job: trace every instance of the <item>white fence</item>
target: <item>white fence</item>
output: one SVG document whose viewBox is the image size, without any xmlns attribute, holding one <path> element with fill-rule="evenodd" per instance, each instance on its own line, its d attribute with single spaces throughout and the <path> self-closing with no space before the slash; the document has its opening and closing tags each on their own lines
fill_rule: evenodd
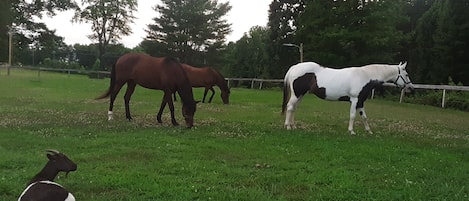
<svg viewBox="0 0 469 201">
<path fill-rule="evenodd" d="M 437 85 L 417 84 L 413 84 L 415 89 L 437 90 L 442 90 L 441 107 L 443 108 L 445 107 L 446 99 L 446 92 L 449 91 L 469 91 L 469 86 L 464 86 L 442 85 Z M 251 87 L 253 90 L 255 85 L 258 81 L 259 85 L 258 89 L 262 89 L 264 81 L 265 82 L 283 83 L 283 79 L 269 79 L 247 78 L 225 78 L 228 82 L 228 86 L 230 86 L 230 81 L 247 81 L 251 83 Z M 405 89 L 402 89 L 401 92 L 400 98 L 400 102 L 401 104 L 405 95 Z M 394 84 L 390 83 L 385 83 L 384 86 L 389 87 L 396 87 Z M 374 92 L 373 90 L 372 97 L 373 98 L 374 96 Z"/>
<path fill-rule="evenodd" d="M 442 90 L 441 107 L 444 108 L 445 108 L 446 96 L 446 92 L 449 91 L 469 91 L 469 86 L 463 86 L 443 85 L 436 85 L 418 84 L 413 84 L 415 89 L 419 89 L 436 90 Z M 401 92 L 400 99 L 400 103 L 402 102 L 405 94 L 405 89 L 402 89 Z M 388 86 L 395 87 L 395 85 L 393 84 L 387 83 L 383 86 Z"/>
<path fill-rule="evenodd" d="M 49 68 L 37 67 L 26 66 L 22 67 L 11 67 L 14 69 L 19 69 L 38 70 L 38 76 L 40 76 L 41 71 L 48 71 L 66 73 L 70 75 L 71 73 L 78 74 L 95 74 L 96 78 L 101 78 L 109 76 L 110 72 L 106 71 L 85 71 L 73 69 L 61 69 Z M 469 91 L 469 86 L 438 85 L 414 84 L 414 89 L 438 90 L 442 90 L 441 107 L 445 108 L 446 96 L 447 91 Z M 229 88 L 233 81 L 244 82 L 250 82 L 251 88 L 254 89 L 256 83 L 260 83 L 258 89 L 262 89 L 264 83 L 283 83 L 283 79 L 270 79 L 248 78 L 225 78 L 228 83 Z M 401 90 L 400 101 L 401 103 L 405 95 L 405 90 Z M 385 83 L 384 86 L 389 87 L 397 87 L 393 84 L 389 83 Z M 4 66 L 0 66 L 0 68 L 6 68 L 5 64 Z M 372 99 L 374 95 L 374 91 L 372 92 Z"/>
<path fill-rule="evenodd" d="M 56 72 L 68 74 L 68 75 L 73 74 L 86 74 L 88 75 L 93 74 L 98 78 L 100 78 L 109 77 L 110 73 L 111 72 L 105 71 L 91 71 L 85 70 L 71 69 L 67 69 L 47 68 L 43 67 L 25 66 L 13 66 L 9 68 L 12 69 L 22 69 L 36 71 L 38 72 L 38 77 L 40 77 L 42 71 L 43 72 Z M 0 64 L 0 69 L 3 68 L 9 69 L 7 65 L 3 65 L 2 67 Z"/>
<path fill-rule="evenodd" d="M 236 81 L 242 81 L 240 82 L 246 81 L 251 83 L 251 89 L 254 89 L 254 87 L 257 81 L 259 84 L 259 85 L 258 89 L 262 89 L 264 81 L 265 82 L 282 83 L 283 83 L 283 79 L 267 79 L 249 78 L 225 78 L 225 81 L 226 79 L 228 83 L 228 87 L 231 87 L 231 82 Z"/>
</svg>

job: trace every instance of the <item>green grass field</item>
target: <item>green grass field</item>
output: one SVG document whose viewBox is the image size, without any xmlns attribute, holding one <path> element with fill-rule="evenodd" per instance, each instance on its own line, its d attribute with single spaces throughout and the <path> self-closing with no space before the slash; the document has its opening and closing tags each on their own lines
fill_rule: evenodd
<svg viewBox="0 0 469 201">
<path fill-rule="evenodd" d="M 310 95 L 301 104 L 296 116 L 298 129 L 289 132 L 283 128 L 284 117 L 280 114 L 282 94 L 280 90 L 268 90 L 232 89 L 231 105 L 222 105 L 218 90 L 213 104 L 199 104 L 195 117 L 195 128 L 171 127 L 167 108 L 163 117 L 164 125 L 156 124 L 156 116 L 163 92 L 138 87 L 130 103 L 134 119 L 131 123 L 125 119 L 122 92 L 116 101 L 114 121 L 107 122 L 108 100 L 97 101 L 93 100 L 108 88 L 109 80 L 92 80 L 84 76 L 40 72 L 40 78 L 35 71 L 13 70 L 8 77 L 4 70 L 0 71 L 0 200 L 16 200 L 28 180 L 46 164 L 45 150 L 51 148 L 60 150 L 78 164 L 78 170 L 67 175 L 60 174 L 56 181 L 71 191 L 78 200 L 92 201 L 121 200 L 351 200 L 469 200 L 469 113 L 426 106 L 392 102 L 380 100 L 367 100 L 366 105 L 373 135 L 366 133 L 358 116 L 355 127 L 357 136 L 350 136 L 347 131 L 349 103 L 340 102 L 327 102 Z M 184 126 L 179 101 L 176 105 L 177 120 Z M 195 98 L 201 100 L 203 90 L 195 89 Z"/>
</svg>

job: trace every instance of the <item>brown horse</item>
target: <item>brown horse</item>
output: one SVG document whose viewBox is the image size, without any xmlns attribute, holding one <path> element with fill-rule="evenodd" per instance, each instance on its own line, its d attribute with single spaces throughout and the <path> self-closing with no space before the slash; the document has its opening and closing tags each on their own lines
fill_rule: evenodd
<svg viewBox="0 0 469 201">
<path fill-rule="evenodd" d="M 172 125 L 178 125 L 174 115 L 174 107 L 171 94 L 177 92 L 182 100 L 182 112 L 186 122 L 186 127 L 193 127 L 193 117 L 196 110 L 196 102 L 193 97 L 192 88 L 185 72 L 182 68 L 180 63 L 174 59 L 165 57 L 161 58 L 152 57 L 144 54 L 136 53 L 130 53 L 122 56 L 116 62 L 111 71 L 110 87 L 106 93 L 96 99 L 102 99 L 110 96 L 110 102 L 108 114 L 109 121 L 112 119 L 114 101 L 122 86 L 127 82 L 127 89 L 124 97 L 126 113 L 126 118 L 131 120 L 129 105 L 130 99 L 134 91 L 137 84 L 146 88 L 164 91 L 163 99 L 157 117 L 157 122 L 162 123 L 161 116 L 166 104 L 169 105 L 171 116 Z"/>
<path fill-rule="evenodd" d="M 212 68 L 208 67 L 199 68 L 191 66 L 187 64 L 181 64 L 186 73 L 188 77 L 190 83 L 192 87 L 204 87 L 205 89 L 203 98 L 202 102 L 205 103 L 206 96 L 209 89 L 212 93 L 207 103 L 211 103 L 213 98 L 215 94 L 215 89 L 214 91 L 213 86 L 217 85 L 220 89 L 221 93 L 221 98 L 224 104 L 229 104 L 229 100 L 230 90 L 224 77 L 216 70 Z M 176 99 L 175 95 L 174 97 L 175 101 Z"/>
</svg>

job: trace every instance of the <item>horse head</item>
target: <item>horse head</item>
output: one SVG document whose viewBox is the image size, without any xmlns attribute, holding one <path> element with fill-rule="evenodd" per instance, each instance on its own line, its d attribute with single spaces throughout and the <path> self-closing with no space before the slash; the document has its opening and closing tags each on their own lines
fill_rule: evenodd
<svg viewBox="0 0 469 201">
<path fill-rule="evenodd" d="M 395 84 L 401 88 L 403 88 L 407 90 L 413 90 L 414 88 L 414 87 L 406 70 L 406 68 L 407 62 L 402 63 L 402 61 L 398 66 L 398 72 L 395 82 L 394 80 L 394 84 Z"/>
<path fill-rule="evenodd" d="M 224 104 L 229 104 L 230 89 L 229 91 L 229 88 L 227 91 L 223 91 L 222 89 L 221 94 L 221 98 Z"/>
<path fill-rule="evenodd" d="M 193 118 L 196 111 L 196 104 L 201 101 L 192 101 L 189 103 L 183 103 L 182 110 L 182 114 L 185 120 L 187 128 L 192 128 L 193 126 Z"/>
</svg>

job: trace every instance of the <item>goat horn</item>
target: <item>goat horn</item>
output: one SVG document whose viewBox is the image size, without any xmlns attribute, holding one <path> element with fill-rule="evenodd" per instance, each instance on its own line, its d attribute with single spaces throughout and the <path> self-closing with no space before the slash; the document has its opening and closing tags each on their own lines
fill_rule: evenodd
<svg viewBox="0 0 469 201">
<path fill-rule="evenodd" d="M 50 152 L 54 154 L 59 154 L 60 152 L 54 149 L 48 149 L 45 151 Z"/>
</svg>

